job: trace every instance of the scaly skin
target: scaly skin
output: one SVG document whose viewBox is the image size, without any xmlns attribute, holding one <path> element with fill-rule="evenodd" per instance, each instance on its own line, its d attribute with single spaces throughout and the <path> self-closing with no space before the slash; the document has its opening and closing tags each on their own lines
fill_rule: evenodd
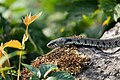
<svg viewBox="0 0 120 80">
<path fill-rule="evenodd" d="M 87 38 L 73 37 L 61 37 L 63 38 L 59 38 L 51 41 L 46 45 L 50 48 L 60 47 L 68 45 L 81 46 L 89 46 L 101 48 L 109 48 L 120 47 L 120 37 L 109 39 L 103 39 L 105 40 L 101 39 L 103 40 L 97 39 Z"/>
</svg>

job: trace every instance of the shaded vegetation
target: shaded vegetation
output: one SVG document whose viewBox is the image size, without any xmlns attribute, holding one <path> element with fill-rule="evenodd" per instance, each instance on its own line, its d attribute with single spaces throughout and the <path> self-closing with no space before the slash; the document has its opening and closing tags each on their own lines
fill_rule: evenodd
<svg viewBox="0 0 120 80">
<path fill-rule="evenodd" d="M 3 43 L 14 39 L 19 41 L 22 42 L 23 35 L 27 27 L 23 24 L 22 19 L 26 14 L 30 13 L 34 14 L 38 13 L 42 11 L 43 12 L 39 19 L 35 22 L 31 24 L 28 31 L 29 33 L 29 38 L 27 42 L 26 41 L 26 45 L 25 49 L 26 53 L 22 58 L 22 62 L 28 64 L 34 59 L 38 56 L 41 56 L 51 50 L 46 47 L 46 44 L 51 40 L 59 37 L 66 36 L 72 36 L 77 35 L 84 34 L 88 37 L 99 38 L 104 32 L 104 31 L 109 29 L 114 26 L 114 25 L 118 20 L 119 22 L 120 14 L 120 1 L 118 0 L 70 0 L 28 0 L 30 1 L 24 0 L 1 0 L 0 3 L 0 42 Z M 14 68 L 13 72 L 14 71 L 18 69 L 19 56 L 17 56 L 10 58 L 11 67 L 12 65 Z M 4 50 L 9 54 L 9 53 L 13 53 L 17 50 L 15 49 L 8 48 Z"/>
</svg>

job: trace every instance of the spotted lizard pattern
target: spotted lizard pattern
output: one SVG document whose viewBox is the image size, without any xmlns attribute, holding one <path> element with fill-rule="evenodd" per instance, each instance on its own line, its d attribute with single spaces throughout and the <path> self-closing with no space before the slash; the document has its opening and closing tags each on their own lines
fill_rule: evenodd
<svg viewBox="0 0 120 80">
<path fill-rule="evenodd" d="M 92 47 L 105 48 L 111 48 L 120 47 L 120 37 L 118 37 L 110 39 L 98 39 L 88 38 L 74 37 L 61 37 L 63 38 L 59 38 L 51 41 L 47 44 L 47 47 L 52 48 L 60 47 L 68 45 L 81 46 L 88 46 Z"/>
</svg>

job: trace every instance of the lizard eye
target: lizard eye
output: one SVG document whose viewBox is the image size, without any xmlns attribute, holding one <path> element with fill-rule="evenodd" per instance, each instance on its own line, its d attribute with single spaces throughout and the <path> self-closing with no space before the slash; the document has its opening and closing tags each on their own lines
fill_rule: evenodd
<svg viewBox="0 0 120 80">
<path fill-rule="evenodd" d="M 64 44 L 65 41 L 67 41 L 63 38 L 59 38 L 57 41 L 58 44 Z"/>
</svg>

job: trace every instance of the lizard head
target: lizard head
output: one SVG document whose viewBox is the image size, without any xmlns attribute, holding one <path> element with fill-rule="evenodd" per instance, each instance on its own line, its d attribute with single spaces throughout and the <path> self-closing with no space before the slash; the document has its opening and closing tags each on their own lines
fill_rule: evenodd
<svg viewBox="0 0 120 80">
<path fill-rule="evenodd" d="M 52 48 L 59 47 L 63 46 L 66 40 L 65 38 L 60 38 L 53 40 L 48 43 L 47 46 L 47 47 Z"/>
</svg>

